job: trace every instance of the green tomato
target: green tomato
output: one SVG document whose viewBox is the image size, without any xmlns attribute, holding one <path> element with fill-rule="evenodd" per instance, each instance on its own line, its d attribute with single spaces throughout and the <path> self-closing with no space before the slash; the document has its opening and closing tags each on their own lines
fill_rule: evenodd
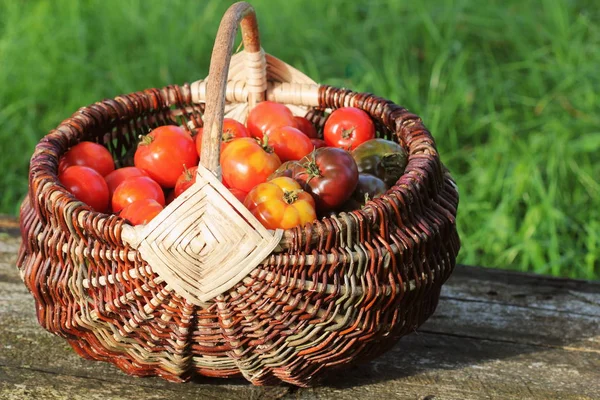
<svg viewBox="0 0 600 400">
<path fill-rule="evenodd" d="M 380 138 L 370 140 L 359 145 L 352 151 L 352 155 L 357 164 L 359 173 L 365 173 L 373 175 L 381 179 L 389 187 L 393 186 L 403 174 L 407 164 L 408 160 L 407 152 L 402 146 L 395 142 Z"/>
<path fill-rule="evenodd" d="M 357 186 L 353 193 L 352 198 L 359 202 L 361 205 L 365 204 L 367 200 L 371 200 L 380 196 L 388 190 L 388 186 L 379 178 L 373 175 L 364 173 L 360 173 Z"/>
</svg>

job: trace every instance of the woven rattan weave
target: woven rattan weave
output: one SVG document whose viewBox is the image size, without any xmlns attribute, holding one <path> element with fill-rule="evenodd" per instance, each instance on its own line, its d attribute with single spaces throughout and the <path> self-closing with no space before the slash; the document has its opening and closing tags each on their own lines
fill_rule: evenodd
<svg viewBox="0 0 600 400">
<path fill-rule="evenodd" d="M 219 377 L 243 376 L 254 384 L 285 382 L 304 386 L 336 367 L 374 358 L 396 343 L 400 337 L 417 329 L 435 310 L 442 285 L 451 274 L 460 245 L 455 223 L 458 201 L 457 187 L 440 160 L 434 140 L 418 116 L 387 100 L 369 94 L 317 84 L 298 71 L 261 50 L 253 10 L 245 3 L 236 3 L 224 17 L 215 47 L 209 79 L 124 95 L 82 108 L 40 140 L 31 159 L 28 196 L 21 206 L 22 245 L 17 263 L 24 282 L 35 298 L 38 321 L 47 330 L 61 336 L 83 357 L 111 362 L 128 373 L 141 376 L 158 375 L 177 382 L 199 375 Z M 130 164 L 139 135 L 165 123 L 200 127 L 203 119 L 209 132 L 201 163 L 218 176 L 218 140 L 223 114 L 244 121 L 249 107 L 266 99 L 288 104 L 296 115 L 305 115 L 321 128 L 330 110 L 344 106 L 360 107 L 375 120 L 379 136 L 395 139 L 408 150 L 409 158 L 405 173 L 383 197 L 369 201 L 363 209 L 335 215 L 280 233 L 272 250 L 253 265 L 240 265 L 245 272 L 233 278 L 208 298 L 194 295 L 194 287 L 181 285 L 157 271 L 138 249 L 140 232 L 118 216 L 98 213 L 74 198 L 57 180 L 59 158 L 73 145 L 86 139 L 104 144 L 113 154 L 119 166 Z M 230 60 L 231 46 L 240 20 L 245 49 Z M 225 241 L 225 251 L 234 255 L 239 249 Z"/>
</svg>

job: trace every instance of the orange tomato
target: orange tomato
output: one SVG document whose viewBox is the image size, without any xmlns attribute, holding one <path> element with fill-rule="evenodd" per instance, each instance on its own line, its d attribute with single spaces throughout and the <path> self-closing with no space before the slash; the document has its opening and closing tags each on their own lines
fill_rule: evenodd
<svg viewBox="0 0 600 400">
<path fill-rule="evenodd" d="M 60 183 L 79 200 L 87 204 L 96 211 L 101 212 L 106 212 L 109 205 L 109 192 L 106 182 L 99 172 L 89 167 L 78 165 L 73 165 L 65 169 L 59 176 Z"/>
<path fill-rule="evenodd" d="M 197 168 L 199 167 L 195 166 L 189 169 L 185 168 L 184 171 L 177 181 L 174 190 L 174 194 L 175 198 L 178 197 L 186 190 L 195 183 L 197 174 Z"/>
<path fill-rule="evenodd" d="M 142 176 L 148 176 L 143 170 L 135 167 L 125 167 L 114 170 L 104 177 L 109 189 L 109 194 L 111 198 L 115 190 L 122 182 L 131 177 Z"/>
<path fill-rule="evenodd" d="M 250 137 L 250 136 L 245 126 L 239 122 L 233 119 L 229 118 L 224 118 L 223 123 L 222 135 L 221 148 L 221 152 L 225 149 L 228 144 L 234 139 L 244 137 Z M 196 135 L 194 138 L 198 156 L 200 156 L 201 152 L 202 144 L 203 128 L 196 128 Z"/>
<path fill-rule="evenodd" d="M 95 170 L 102 176 L 106 176 L 116 168 L 111 154 L 107 148 L 95 142 L 84 141 L 77 144 L 68 150 L 60 160 L 59 167 L 59 173 L 61 173 L 69 167 L 78 165 L 81 166 L 85 166 Z"/>
<path fill-rule="evenodd" d="M 165 202 L 164 193 L 160 185 L 151 178 L 147 176 L 130 177 L 122 182 L 115 190 L 112 197 L 112 209 L 115 213 L 120 211 L 133 202 L 144 199 L 153 199 L 164 206 Z"/>
<path fill-rule="evenodd" d="M 133 225 L 147 224 L 150 221 L 163 210 L 163 206 L 155 200 L 147 198 L 135 201 L 124 208 L 119 215 L 123 218 L 128 220 Z"/>
<path fill-rule="evenodd" d="M 221 154 L 220 158 L 223 180 L 231 187 L 248 193 L 255 186 L 266 181 L 269 175 L 275 171 L 281 164 L 279 157 L 273 152 L 273 149 L 268 147 L 264 148 L 254 139 L 250 138 L 241 138 L 232 140 Z"/>
<path fill-rule="evenodd" d="M 272 129 L 287 126 L 297 127 L 297 124 L 291 111 L 283 104 L 270 101 L 264 101 L 259 103 L 249 112 L 246 123 L 250 136 L 257 138 L 263 138 L 264 135 L 269 135 Z"/>
<path fill-rule="evenodd" d="M 198 164 L 199 159 L 195 146 L 194 141 L 188 132 L 184 131 L 181 127 L 172 125 L 165 125 L 152 130 L 149 134 L 143 137 L 138 146 L 134 155 L 134 161 L 135 167 L 145 171 L 148 175 L 165 189 L 173 188 L 177 180 L 184 170 L 185 166 L 191 167 Z"/>
<path fill-rule="evenodd" d="M 310 194 L 302 190 L 301 186 L 293 179 L 286 177 L 279 177 L 270 181 L 258 185 L 249 192 L 244 202 L 244 204 L 255 217 L 268 229 L 288 229 L 311 222 L 316 219 L 315 203 Z"/>
<path fill-rule="evenodd" d="M 238 189 L 232 188 L 231 187 L 230 192 L 242 203 L 243 203 L 247 195 L 247 192 L 242 191 Z"/>
<path fill-rule="evenodd" d="M 273 147 L 274 151 L 279 157 L 282 162 L 299 160 L 313 151 L 314 146 L 310 138 L 301 131 L 293 127 L 287 126 L 273 129 L 267 138 L 265 135 L 265 140 L 269 145 Z"/>
</svg>

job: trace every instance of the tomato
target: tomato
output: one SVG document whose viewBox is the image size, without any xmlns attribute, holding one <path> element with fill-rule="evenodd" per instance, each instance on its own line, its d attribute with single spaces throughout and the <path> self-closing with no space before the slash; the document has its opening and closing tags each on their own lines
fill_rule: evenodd
<svg viewBox="0 0 600 400">
<path fill-rule="evenodd" d="M 163 210 L 163 207 L 160 203 L 153 199 L 140 199 L 128 205 L 120 212 L 119 216 L 129 221 L 133 225 L 137 225 L 146 224 L 152 220 L 157 215 Z"/>
<path fill-rule="evenodd" d="M 269 101 L 264 101 L 257 104 L 249 113 L 246 124 L 248 131 L 252 137 L 262 139 L 264 135 L 268 135 L 272 129 L 287 126 L 297 127 L 296 122 L 292 113 L 285 105 Z"/>
<path fill-rule="evenodd" d="M 178 179 L 175 186 L 174 191 L 174 196 L 177 197 L 183 193 L 187 189 L 196 181 L 197 171 L 198 167 L 196 166 L 189 169 L 185 168 L 184 172 L 182 174 Z"/>
<path fill-rule="evenodd" d="M 370 174 L 360 173 L 357 186 L 352 195 L 346 202 L 335 211 L 342 212 L 340 211 L 349 212 L 360 209 L 364 206 L 367 201 L 378 197 L 385 193 L 388 189 L 388 186 L 379 178 Z M 336 212 L 331 212 L 332 216 L 338 213 Z"/>
<path fill-rule="evenodd" d="M 198 164 L 198 156 L 193 140 L 189 134 L 180 127 L 172 125 L 157 127 L 147 135 L 143 137 L 139 144 L 134 156 L 134 163 L 136 167 L 142 169 L 153 179 L 165 188 L 173 188 L 177 180 L 184 170 L 184 166 L 192 167 Z"/>
<path fill-rule="evenodd" d="M 294 118 L 298 127 L 298 129 L 304 133 L 304 134 L 310 138 L 312 138 L 317 139 L 318 137 L 317 131 L 315 126 L 306 118 L 305 117 L 295 116 Z"/>
<path fill-rule="evenodd" d="M 93 142 L 86 141 L 78 144 L 69 149 L 61 159 L 59 163 L 59 174 L 67 168 L 74 165 L 87 166 L 97 171 L 101 176 L 105 176 L 115 169 L 114 161 L 110 152 L 103 146 Z"/>
<path fill-rule="evenodd" d="M 296 128 L 289 126 L 272 129 L 269 135 L 265 137 L 264 141 L 273 147 L 274 151 L 283 162 L 293 160 L 299 160 L 311 152 L 314 148 L 310 138 Z"/>
<path fill-rule="evenodd" d="M 313 199 L 309 194 L 302 190 L 301 186 L 293 179 L 286 177 L 280 177 L 267 182 L 259 184 L 249 192 L 244 202 L 244 204 L 253 215 L 268 229 L 289 229 L 299 225 L 304 225 L 311 222 L 316 219 L 315 204 Z"/>
<path fill-rule="evenodd" d="M 352 155 L 356 162 L 360 173 L 367 173 L 378 177 L 384 181 L 386 185 L 390 187 L 394 185 L 403 174 L 407 164 L 407 152 L 402 146 L 395 142 L 378 138 L 363 143 L 357 147 L 352 151 Z"/>
<path fill-rule="evenodd" d="M 321 139 L 315 138 L 311 138 L 310 140 L 313 145 L 314 149 L 320 148 L 323 147 L 327 147 L 327 145 L 325 141 Z"/>
<path fill-rule="evenodd" d="M 128 205 L 138 200 L 147 199 L 153 199 L 163 206 L 165 205 L 165 200 L 163 191 L 159 184 L 149 177 L 144 176 L 130 178 L 121 183 L 115 190 L 112 199 L 112 209 L 115 213 L 120 211 Z"/>
<path fill-rule="evenodd" d="M 295 166 L 299 163 L 296 161 L 286 161 L 279 166 L 276 171 L 273 172 L 267 179 L 267 181 L 283 176 L 293 178 L 294 176 L 293 172 Z"/>
<path fill-rule="evenodd" d="M 241 138 L 233 140 L 221 154 L 220 160 L 223 178 L 231 188 L 235 188 L 243 191 L 248 192 L 255 186 L 266 181 L 267 177 L 275 171 L 281 164 L 279 157 L 273 152 L 272 148 L 266 146 L 264 149 L 255 139 L 249 138 Z"/>
<path fill-rule="evenodd" d="M 79 200 L 85 203 L 98 212 L 107 212 L 109 204 L 109 192 L 108 187 L 103 177 L 96 170 L 85 166 L 75 165 L 65 169 L 59 176 L 59 180 L 63 186 Z"/>
<path fill-rule="evenodd" d="M 227 188 L 230 189 L 231 187 L 222 175 L 221 183 Z"/>
<path fill-rule="evenodd" d="M 333 111 L 325 123 L 323 132 L 324 139 L 328 146 L 343 148 L 349 151 L 355 148 L 362 143 L 375 137 L 375 126 L 368 114 L 360 109 L 352 107 L 343 107 Z"/>
<path fill-rule="evenodd" d="M 125 180 L 131 177 L 142 176 L 148 176 L 143 170 L 135 167 L 124 167 L 115 170 L 110 173 L 104 177 L 108 186 L 109 194 L 112 198 L 113 193 L 117 186 Z"/>
<path fill-rule="evenodd" d="M 233 119 L 228 118 L 224 118 L 223 123 L 223 129 L 221 147 L 221 152 L 223 151 L 227 144 L 231 141 L 236 138 L 246 137 L 250 137 L 248 131 L 244 125 L 237 121 Z M 196 135 L 194 139 L 198 155 L 200 156 L 201 152 L 202 142 L 203 128 L 197 128 L 196 131 Z"/>
<path fill-rule="evenodd" d="M 232 188 L 231 187 L 230 192 L 242 203 L 243 203 L 248 193 L 238 189 Z"/>
<path fill-rule="evenodd" d="M 342 149 L 331 147 L 318 148 L 298 162 L 287 163 L 283 168 L 278 169 L 271 177 L 290 176 L 300 183 L 305 191 L 309 192 L 315 199 L 317 212 L 322 213 L 335 209 L 344 203 L 352 194 L 358 184 L 358 170 L 355 162 L 350 153 Z"/>
<path fill-rule="evenodd" d="M 353 193 L 352 198 L 358 201 L 361 205 L 366 203 L 367 200 L 371 200 L 380 196 L 388 190 L 388 186 L 379 178 L 371 174 L 359 173 L 359 176 L 357 186 Z"/>
</svg>

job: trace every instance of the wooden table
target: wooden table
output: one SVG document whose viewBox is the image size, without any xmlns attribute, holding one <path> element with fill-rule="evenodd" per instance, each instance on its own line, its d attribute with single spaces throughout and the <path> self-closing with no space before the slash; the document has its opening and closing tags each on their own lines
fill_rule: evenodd
<svg viewBox="0 0 600 400">
<path fill-rule="evenodd" d="M 369 364 L 352 367 L 315 388 L 301 389 L 288 386 L 254 387 L 241 380 L 202 379 L 184 384 L 169 383 L 156 378 L 136 378 L 127 376 L 110 364 L 84 360 L 77 356 L 63 340 L 46 332 L 36 322 L 33 299 L 20 280 L 15 264 L 19 242 L 17 221 L 0 216 L 0 399 L 240 399 L 437 399 L 600 399 L 600 283 L 555 278 L 498 270 L 459 266 L 445 286 L 436 314 L 416 332 L 402 339 L 391 351 Z"/>
</svg>

